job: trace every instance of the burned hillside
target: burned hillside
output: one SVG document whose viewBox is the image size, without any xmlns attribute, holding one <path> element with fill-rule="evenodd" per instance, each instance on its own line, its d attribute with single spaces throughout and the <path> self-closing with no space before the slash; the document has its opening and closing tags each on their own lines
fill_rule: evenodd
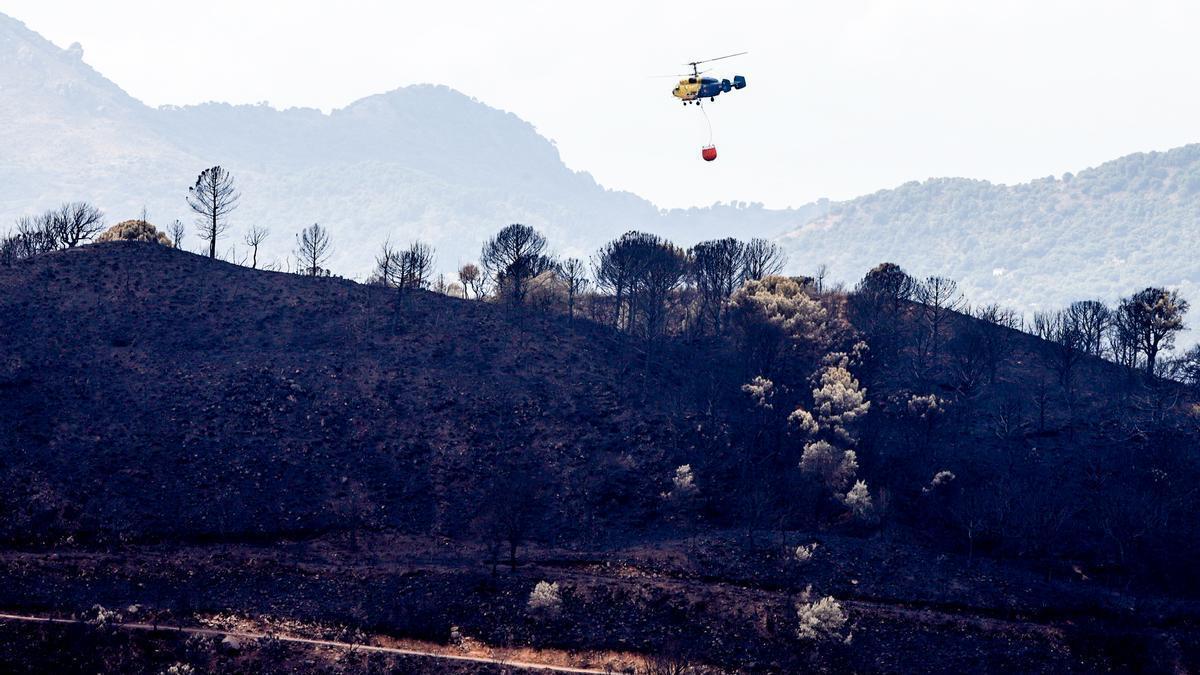
<svg viewBox="0 0 1200 675">
<path fill-rule="evenodd" d="M 1047 328 L 1042 339 L 996 308 L 967 308 L 959 296 L 895 291 L 875 270 L 853 291 L 822 287 L 819 279 L 764 275 L 740 285 L 693 282 L 654 293 L 628 283 L 615 297 L 603 287 L 570 300 L 531 267 L 523 302 L 452 297 L 420 287 L 248 269 L 147 242 L 110 242 L 32 256 L 0 268 L 0 434 L 5 544 L 32 552 L 12 560 L 9 605 L 85 607 L 131 595 L 172 611 L 284 612 L 436 641 L 455 623 L 492 642 L 658 654 L 687 635 L 729 636 L 730 642 L 687 651 L 686 661 L 730 668 L 882 668 L 875 656 L 835 645 L 846 636 L 881 652 L 916 643 L 962 649 L 942 665 L 1003 650 L 992 625 L 955 647 L 941 633 L 884 627 L 900 602 L 905 623 L 928 611 L 1027 622 L 1071 621 L 1024 645 L 1014 664 L 1059 652 L 1098 668 L 1118 666 L 1189 625 L 1195 575 L 1178 573 L 1196 553 L 1196 399 L 1185 379 L 1113 362 Z M 279 585 L 295 549 L 303 541 L 311 564 L 325 559 L 338 582 L 302 583 L 264 604 L 251 589 Z M 555 578 L 563 582 L 562 623 L 518 621 L 534 582 Z M 246 576 L 199 552 L 210 548 L 276 562 Z M 224 581 L 216 588 L 183 592 L 183 571 L 192 566 Z M 664 268 L 685 254 L 657 241 L 637 241 L 657 248 Z M 392 589 L 367 605 L 353 599 L 373 586 Z M 1133 629 L 1111 646 L 1112 621 Z M 936 568 L 950 580 L 939 585 L 919 570 Z M 413 566 L 429 569 L 412 578 L 392 575 Z M 1146 610 L 1121 609 L 1135 596 Z"/>
</svg>

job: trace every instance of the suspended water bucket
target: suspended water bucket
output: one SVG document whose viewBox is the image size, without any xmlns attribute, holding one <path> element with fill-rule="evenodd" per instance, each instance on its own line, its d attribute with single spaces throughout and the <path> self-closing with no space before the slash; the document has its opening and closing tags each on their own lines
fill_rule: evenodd
<svg viewBox="0 0 1200 675">
<path fill-rule="evenodd" d="M 714 161 L 717 157 L 717 151 L 714 145 L 709 145 L 702 148 L 702 158 L 706 161 Z"/>
</svg>

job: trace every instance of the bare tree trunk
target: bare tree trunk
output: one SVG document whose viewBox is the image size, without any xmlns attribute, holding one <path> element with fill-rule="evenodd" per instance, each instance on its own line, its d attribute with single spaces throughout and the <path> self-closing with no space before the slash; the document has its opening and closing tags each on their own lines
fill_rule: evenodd
<svg viewBox="0 0 1200 675">
<path fill-rule="evenodd" d="M 212 223 L 210 231 L 210 249 L 209 253 L 210 259 L 215 259 L 217 232 L 218 227 L 216 211 L 215 206 L 212 218 Z"/>
</svg>

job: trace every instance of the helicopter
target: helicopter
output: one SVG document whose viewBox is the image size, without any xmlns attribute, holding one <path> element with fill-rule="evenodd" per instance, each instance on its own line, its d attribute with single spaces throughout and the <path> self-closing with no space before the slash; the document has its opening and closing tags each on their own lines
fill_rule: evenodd
<svg viewBox="0 0 1200 675">
<path fill-rule="evenodd" d="M 747 85 L 745 76 L 737 75 L 731 79 L 719 79 L 703 75 L 709 70 L 699 71 L 698 66 L 705 63 L 729 58 L 746 54 L 747 51 L 715 58 L 695 61 L 685 64 L 692 68 L 692 73 L 683 77 L 672 91 L 673 95 L 682 100 L 684 105 L 691 103 L 699 105 L 704 98 L 708 98 L 711 102 L 722 93 L 727 93 L 735 89 L 743 89 Z"/>
</svg>

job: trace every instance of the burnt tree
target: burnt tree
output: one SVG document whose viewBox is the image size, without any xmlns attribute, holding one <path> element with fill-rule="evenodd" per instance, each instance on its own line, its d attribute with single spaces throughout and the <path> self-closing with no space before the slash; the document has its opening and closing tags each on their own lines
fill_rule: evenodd
<svg viewBox="0 0 1200 675">
<path fill-rule="evenodd" d="M 237 206 L 241 194 L 236 190 L 232 175 L 220 166 L 214 166 L 203 171 L 199 174 L 194 185 L 190 187 L 187 202 L 189 206 L 199 217 L 198 228 L 201 239 L 209 242 L 209 258 L 216 258 L 216 241 L 227 228 L 227 217 Z"/>
</svg>

